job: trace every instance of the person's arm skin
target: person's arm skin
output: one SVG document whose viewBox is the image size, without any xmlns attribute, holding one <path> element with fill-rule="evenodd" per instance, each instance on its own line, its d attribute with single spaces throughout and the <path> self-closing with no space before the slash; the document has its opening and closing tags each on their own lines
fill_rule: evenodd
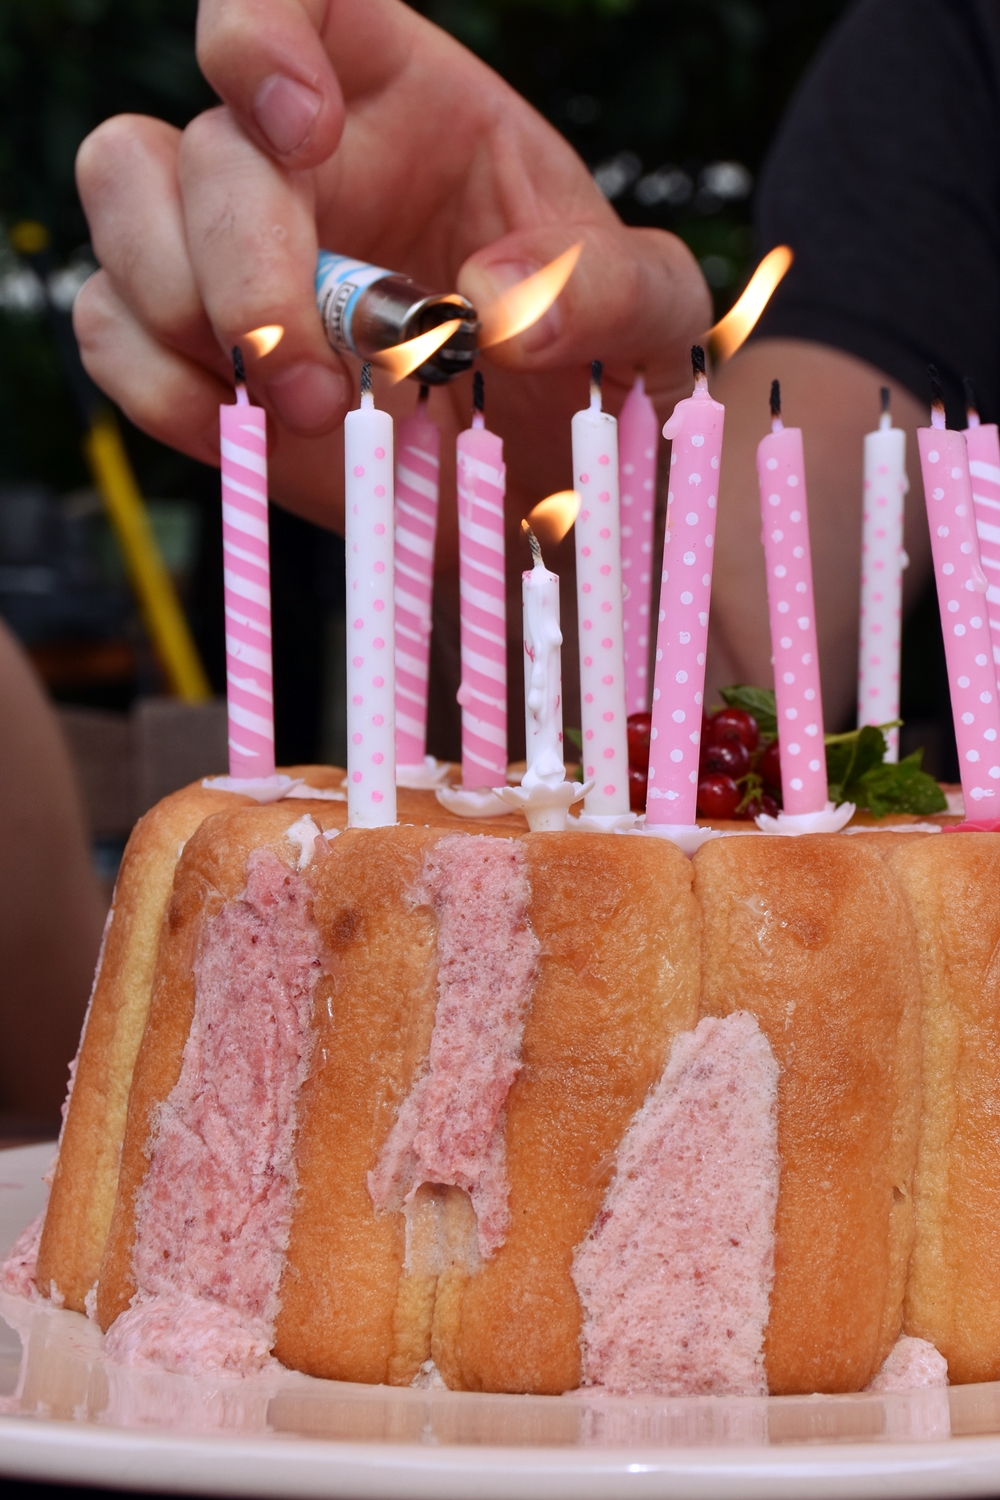
<svg viewBox="0 0 1000 1500">
<path fill-rule="evenodd" d="M 710 299 L 693 257 L 678 239 L 661 231 L 625 228 L 564 139 L 499 78 L 449 36 L 395 0 L 201 0 L 198 34 L 199 62 L 226 105 L 196 118 L 183 135 L 160 122 L 133 116 L 107 121 L 83 143 L 77 178 L 102 270 L 80 292 L 74 316 L 86 368 L 140 428 L 204 461 L 218 463 L 217 405 L 232 398 L 230 347 L 257 326 L 280 323 L 286 334 L 273 353 L 259 360 L 245 347 L 250 389 L 266 404 L 273 422 L 272 494 L 289 507 L 335 528 L 343 524 L 341 420 L 354 399 L 355 372 L 327 347 L 315 305 L 313 283 L 318 244 L 401 271 L 439 290 L 459 289 L 482 310 L 504 289 L 581 240 L 583 257 L 557 305 L 538 326 L 485 354 L 489 422 L 505 438 L 512 526 L 542 496 L 568 484 L 570 414 L 586 403 L 589 360 L 605 360 L 610 410 L 616 410 L 640 365 L 663 416 L 690 387 L 689 347 L 711 321 Z M 433 409 L 450 435 L 468 423 L 471 389 L 466 379 L 433 397 Z M 377 399 L 398 415 L 413 408 L 415 387 L 408 381 L 392 390 L 377 384 Z M 454 515 L 444 512 L 439 564 L 454 563 Z"/>
<path fill-rule="evenodd" d="M 66 1092 L 68 1064 L 75 1053 L 100 942 L 104 906 L 91 865 L 82 810 L 69 755 L 54 713 L 31 667 L 11 635 L 0 625 L 0 898 L 0 1134 L 17 1122 L 56 1122 Z"/>
<path fill-rule="evenodd" d="M 881 386 L 890 386 L 893 423 L 907 430 L 907 469 L 911 486 L 905 502 L 905 548 L 911 563 L 904 577 L 904 610 L 915 602 L 930 573 L 930 553 L 915 430 L 928 422 L 928 411 L 907 391 L 865 362 L 827 346 L 793 339 L 762 339 L 751 342 L 715 374 L 712 393 L 727 406 L 712 601 L 706 705 L 716 701 L 718 688 L 737 681 L 766 686 L 773 683 L 755 448 L 770 427 L 769 398 L 771 380 L 781 380 L 784 424 L 803 428 L 825 724 L 828 732 L 854 726 L 856 708 L 864 434 L 878 426 Z"/>
</svg>

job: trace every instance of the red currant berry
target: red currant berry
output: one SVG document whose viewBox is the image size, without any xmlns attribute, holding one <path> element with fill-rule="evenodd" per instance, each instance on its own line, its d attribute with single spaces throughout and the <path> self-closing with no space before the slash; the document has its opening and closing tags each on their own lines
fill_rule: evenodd
<svg viewBox="0 0 1000 1500">
<path fill-rule="evenodd" d="M 702 817 L 712 819 L 733 819 L 741 798 L 740 791 L 733 778 L 727 775 L 716 773 L 704 777 L 698 784 L 697 799 L 697 811 Z"/>
<path fill-rule="evenodd" d="M 647 790 L 647 774 L 631 763 L 628 770 L 630 805 L 631 810 L 635 812 L 643 812 L 646 806 Z"/>
<path fill-rule="evenodd" d="M 753 716 L 740 708 L 726 707 L 715 714 L 709 722 L 708 742 L 712 744 L 734 739 L 742 743 L 750 753 L 758 747 L 760 737 L 758 725 Z"/>
<path fill-rule="evenodd" d="M 726 774 L 737 780 L 746 774 L 749 768 L 750 758 L 747 748 L 738 740 L 733 739 L 710 744 L 703 749 L 701 756 L 701 765 L 703 772 L 712 773 L 718 772 Z"/>
<path fill-rule="evenodd" d="M 781 786 L 781 772 L 779 742 L 775 740 L 765 748 L 760 757 L 757 769 L 765 785 L 780 792 Z"/>
<path fill-rule="evenodd" d="M 627 719 L 627 735 L 629 764 L 641 772 L 644 780 L 648 769 L 650 746 L 651 714 L 647 712 L 640 712 L 629 715 Z"/>
</svg>

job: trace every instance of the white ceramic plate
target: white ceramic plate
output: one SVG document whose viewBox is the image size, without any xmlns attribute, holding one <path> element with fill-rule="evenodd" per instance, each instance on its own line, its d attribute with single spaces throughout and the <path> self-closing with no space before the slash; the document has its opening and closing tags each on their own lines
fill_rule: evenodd
<svg viewBox="0 0 1000 1500">
<path fill-rule="evenodd" d="M 0 1294 L 0 1475 L 138 1489 L 240 1496 L 365 1497 L 374 1500 L 712 1500 L 849 1500 L 1000 1495 L 1000 1383 L 890 1396 L 648 1399 L 498 1396 L 338 1384 L 283 1371 L 248 1380 L 207 1380 L 120 1367 L 104 1359 L 99 1331 L 83 1317 Z M 0 1152 L 0 1251 L 5 1251 L 45 1201 L 41 1178 L 53 1153 L 50 1145 Z"/>
</svg>

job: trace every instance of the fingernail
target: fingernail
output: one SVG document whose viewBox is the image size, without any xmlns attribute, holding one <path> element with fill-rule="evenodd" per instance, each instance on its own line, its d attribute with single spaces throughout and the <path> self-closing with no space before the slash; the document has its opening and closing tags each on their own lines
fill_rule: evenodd
<svg viewBox="0 0 1000 1500">
<path fill-rule="evenodd" d="M 483 287 L 477 307 L 489 323 L 491 307 L 501 299 L 503 294 L 541 269 L 540 262 L 512 261 L 492 263 L 478 273 Z M 554 341 L 563 330 L 563 318 L 557 301 L 531 325 L 512 338 L 523 353 L 532 353 L 538 351 Z"/>
<path fill-rule="evenodd" d="M 304 362 L 288 367 L 270 378 L 266 387 L 267 395 L 278 419 L 288 430 L 301 435 L 317 435 L 329 430 L 339 422 L 351 401 L 352 392 L 347 376 L 319 364 Z"/>
<path fill-rule="evenodd" d="M 308 86 L 277 73 L 264 79 L 257 89 L 253 104 L 253 114 L 257 124 L 278 155 L 287 155 L 303 145 L 312 129 L 321 105 L 321 96 Z"/>
</svg>

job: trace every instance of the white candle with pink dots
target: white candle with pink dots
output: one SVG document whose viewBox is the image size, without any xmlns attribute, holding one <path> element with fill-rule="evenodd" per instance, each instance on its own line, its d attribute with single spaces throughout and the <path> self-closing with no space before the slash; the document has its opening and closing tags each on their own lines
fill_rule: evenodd
<svg viewBox="0 0 1000 1500">
<path fill-rule="evenodd" d="M 575 527 L 580 656 L 580 680 L 584 778 L 594 782 L 584 801 L 584 818 L 603 821 L 632 820 L 629 803 L 617 426 L 615 419 L 602 409 L 600 362 L 593 362 L 590 405 L 572 418 L 573 483 L 582 500 Z"/>
<path fill-rule="evenodd" d="M 659 601 L 645 828 L 695 846 L 702 836 L 696 826 L 697 790 L 713 560 L 725 408 L 709 394 L 703 350 L 697 345 L 692 351 L 694 393 L 677 404 L 662 433 L 671 443 L 668 513 Z"/>
<path fill-rule="evenodd" d="M 992 644 L 993 661 L 1000 687 L 1000 433 L 996 424 L 981 422 L 971 381 L 966 378 L 967 425 L 965 433 L 967 446 L 981 564 L 987 579 L 987 612 Z"/>
<path fill-rule="evenodd" d="M 881 389 L 882 410 L 878 429 L 864 437 L 864 470 L 859 647 L 858 725 L 889 723 L 899 718 L 902 581 L 905 558 L 903 550 L 903 506 L 908 484 L 905 465 L 906 437 L 904 430 L 893 427 L 889 407 L 890 393 L 886 386 Z M 886 730 L 886 761 L 898 761 L 899 727 Z"/>
<path fill-rule="evenodd" d="M 378 827 L 396 823 L 393 514 L 393 421 L 388 413 L 375 408 L 371 384 L 371 366 L 362 367 L 361 404 L 345 418 L 345 516 L 347 647 L 347 758 L 348 824 L 352 827 Z"/>
<path fill-rule="evenodd" d="M 626 685 L 626 710 L 629 715 L 646 711 L 650 704 L 648 673 L 652 585 L 658 422 L 654 406 L 645 390 L 643 375 L 638 375 L 625 401 L 618 419 L 621 523 L 621 549 L 624 592 L 624 634 Z"/>
<path fill-rule="evenodd" d="M 918 441 L 935 576 L 944 641 L 951 702 L 966 818 L 992 827 L 1000 818 L 1000 714 L 986 599 L 987 581 L 980 562 L 966 435 L 946 428 L 943 394 L 936 373 L 932 372 L 932 426 L 918 429 Z"/>
</svg>

